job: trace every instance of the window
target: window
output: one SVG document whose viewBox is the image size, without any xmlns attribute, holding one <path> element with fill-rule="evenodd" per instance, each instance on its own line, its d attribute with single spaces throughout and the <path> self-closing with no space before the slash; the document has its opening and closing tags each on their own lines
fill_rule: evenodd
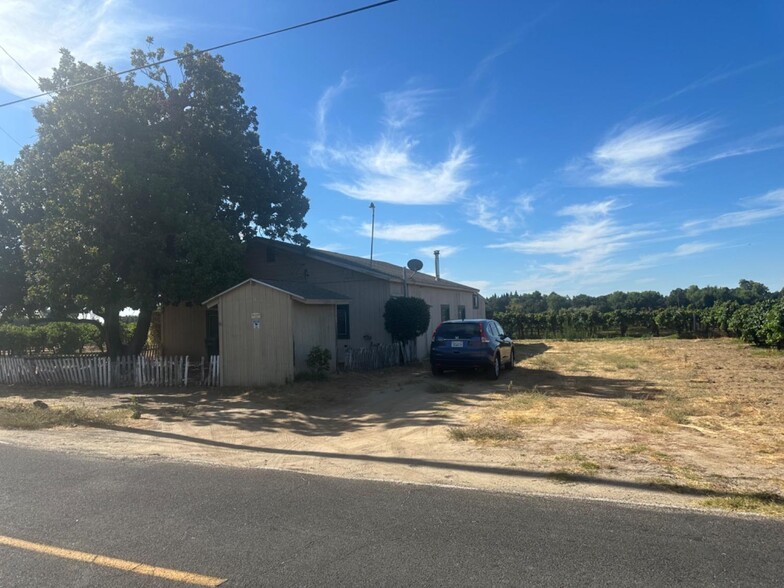
<svg viewBox="0 0 784 588">
<path fill-rule="evenodd" d="M 457 318 L 461 320 L 465 320 L 466 316 L 466 308 L 463 304 L 458 306 Z"/>
<path fill-rule="evenodd" d="M 269 247 L 266 247 L 266 260 L 268 263 L 271 262 L 275 262 L 276 258 L 276 250 L 272 247 L 267 246 Z"/>
<path fill-rule="evenodd" d="M 472 301 L 473 309 L 478 309 L 479 307 L 479 294 L 475 293 L 473 295 Z"/>
<path fill-rule="evenodd" d="M 337 305 L 337 339 L 350 339 L 349 305 L 345 304 Z"/>
<path fill-rule="evenodd" d="M 505 336 L 503 329 L 499 323 L 495 322 L 494 321 L 495 328 L 498 334 L 498 336 L 502 337 L 506 337 Z"/>
<path fill-rule="evenodd" d="M 444 305 L 442 304 L 440 308 L 441 310 L 441 320 L 442 322 L 450 320 L 450 308 L 448 304 Z"/>
</svg>

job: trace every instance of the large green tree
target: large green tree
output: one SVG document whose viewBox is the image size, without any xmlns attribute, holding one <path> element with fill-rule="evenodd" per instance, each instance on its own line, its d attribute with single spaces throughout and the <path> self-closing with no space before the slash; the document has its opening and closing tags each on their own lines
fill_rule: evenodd
<svg viewBox="0 0 784 588">
<path fill-rule="evenodd" d="M 134 66 L 144 66 L 145 83 L 138 83 L 136 75 L 114 76 L 108 67 L 77 62 L 66 49 L 51 77 L 41 80 L 41 88 L 53 92 L 53 99 L 32 109 L 38 124 L 38 142 L 24 148 L 8 174 L 21 235 L 26 272 L 28 302 L 63 317 L 90 310 L 103 318 L 105 343 L 110 354 L 137 353 L 145 342 L 152 312 L 158 304 L 202 300 L 243 277 L 242 260 L 245 241 L 259 234 L 304 244 L 308 241 L 300 234 L 309 205 L 298 167 L 279 154 L 261 148 L 256 108 L 246 105 L 239 77 L 225 70 L 222 57 L 196 52 L 188 44 L 178 56 L 176 77 L 161 66 L 149 65 L 164 57 L 163 50 L 131 52 Z M 130 345 L 121 343 L 119 312 L 127 307 L 139 309 L 137 327 Z M 98 82 L 84 83 L 105 76 Z"/>
<path fill-rule="evenodd" d="M 10 196 L 14 191 L 11 183 L 13 179 L 12 168 L 0 162 L 0 317 L 5 317 L 21 310 L 23 306 L 25 290 L 25 284 L 21 242 L 21 234 L 18 220 L 19 216 L 15 200 Z"/>
</svg>

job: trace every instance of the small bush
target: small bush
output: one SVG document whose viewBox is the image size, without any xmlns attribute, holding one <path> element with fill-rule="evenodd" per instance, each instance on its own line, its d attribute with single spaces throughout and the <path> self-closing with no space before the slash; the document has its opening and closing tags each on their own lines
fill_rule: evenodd
<svg viewBox="0 0 784 588">
<path fill-rule="evenodd" d="M 309 371 L 320 379 L 326 377 L 326 375 L 330 370 L 330 366 L 332 357 L 331 353 L 328 349 L 317 346 L 313 346 L 309 353 L 306 361 Z"/>
</svg>

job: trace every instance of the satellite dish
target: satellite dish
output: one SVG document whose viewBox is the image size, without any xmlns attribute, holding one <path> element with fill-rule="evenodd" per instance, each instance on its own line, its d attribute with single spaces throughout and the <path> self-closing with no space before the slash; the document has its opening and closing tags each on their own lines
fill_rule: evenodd
<svg viewBox="0 0 784 588">
<path fill-rule="evenodd" d="M 417 259 L 412 259 L 407 262 L 407 267 L 411 270 L 415 272 L 420 271 L 423 267 L 423 263 L 421 260 Z"/>
</svg>

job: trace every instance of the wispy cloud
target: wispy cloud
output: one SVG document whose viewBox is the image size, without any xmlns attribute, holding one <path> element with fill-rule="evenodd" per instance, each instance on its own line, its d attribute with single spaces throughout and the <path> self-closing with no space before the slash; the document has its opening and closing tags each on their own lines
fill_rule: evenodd
<svg viewBox="0 0 784 588">
<path fill-rule="evenodd" d="M 670 175 L 715 161 L 767 151 L 784 147 L 784 125 L 776 126 L 706 150 L 689 149 L 710 139 L 710 131 L 718 125 L 713 121 L 688 121 L 666 122 L 662 119 L 655 119 L 630 126 L 619 126 L 586 157 L 578 159 L 566 166 L 564 172 L 576 182 L 607 187 L 622 186 L 645 187 L 665 186 L 672 183 Z"/>
<path fill-rule="evenodd" d="M 763 67 L 782 59 L 783 55 L 777 55 L 732 69 L 717 70 L 699 78 L 676 91 L 655 102 L 654 104 L 660 104 L 678 97 L 684 94 L 709 86 Z"/>
<path fill-rule="evenodd" d="M 415 144 L 411 139 L 396 142 L 384 137 L 377 143 L 354 150 L 342 151 L 339 160 L 346 163 L 346 170 L 353 178 L 348 181 L 333 181 L 326 184 L 328 188 L 355 199 L 410 205 L 442 204 L 452 202 L 464 194 L 469 185 L 466 173 L 471 157 L 471 150 L 458 144 L 453 147 L 444 160 L 432 163 L 417 161 L 413 153 Z"/>
<path fill-rule="evenodd" d="M 707 155 L 693 162 L 690 166 L 699 165 L 732 157 L 742 156 L 767 151 L 784 147 L 784 125 L 780 125 L 739 139 L 722 147 L 718 152 Z"/>
<path fill-rule="evenodd" d="M 469 76 L 468 81 L 471 84 L 475 84 L 481 80 L 488 72 L 491 68 L 495 61 L 513 49 L 521 40 L 523 34 L 518 34 L 507 40 L 495 47 L 479 61 Z"/>
<path fill-rule="evenodd" d="M 558 211 L 557 215 L 571 217 L 571 220 L 558 229 L 538 235 L 527 235 L 522 240 L 490 245 L 493 248 L 503 248 L 524 253 L 547 254 L 574 256 L 583 259 L 591 258 L 602 259 L 625 246 L 634 238 L 649 234 L 650 231 L 619 223 L 611 213 L 622 207 L 614 198 L 582 205 L 571 205 Z"/>
<path fill-rule="evenodd" d="M 383 121 L 389 129 L 402 129 L 424 114 L 427 104 L 439 91 L 423 88 L 411 88 L 399 91 L 386 92 L 381 96 L 385 106 L 385 115 Z"/>
<path fill-rule="evenodd" d="M 654 232 L 649 226 L 623 224 L 616 217 L 615 212 L 625 207 L 614 198 L 566 207 L 558 211 L 559 216 L 569 217 L 568 221 L 557 229 L 537 235 L 526 235 L 520 240 L 491 245 L 491 248 L 505 249 L 526 254 L 555 256 L 555 260 L 539 264 L 537 268 L 540 280 L 547 283 L 598 276 L 606 276 L 617 255 L 639 244 L 642 238 L 651 236 Z"/>
<path fill-rule="evenodd" d="M 745 200 L 743 204 L 747 205 L 747 209 L 722 214 L 711 218 L 694 220 L 684 223 L 682 227 L 686 233 L 694 235 L 706 232 L 747 226 L 784 216 L 784 189 L 776 189 L 762 196 Z"/>
<path fill-rule="evenodd" d="M 533 203 L 536 197 L 532 194 L 524 193 L 508 202 L 505 202 L 494 196 L 479 195 L 472 198 L 465 206 L 465 212 L 466 222 L 495 233 L 507 233 L 522 225 L 526 215 L 533 212 Z"/>
<path fill-rule="evenodd" d="M 686 149 L 704 139 L 711 125 L 709 122 L 677 122 L 667 123 L 660 119 L 656 119 L 624 128 L 616 128 L 605 141 L 596 147 L 586 160 L 579 160 L 568 166 L 566 171 L 582 181 L 601 186 L 626 186 L 649 187 L 667 185 L 669 181 L 667 176 L 684 168 L 686 164 L 680 155 Z"/>
<path fill-rule="evenodd" d="M 449 257 L 463 250 L 464 247 L 448 245 L 430 245 L 432 246 L 420 247 L 417 251 L 424 256 L 433 256 L 435 250 L 438 250 L 441 258 Z"/>
<path fill-rule="evenodd" d="M 438 238 L 453 232 L 448 228 L 439 224 L 398 224 L 390 223 L 388 224 L 376 224 L 375 229 L 375 238 L 384 240 L 397 241 L 425 241 Z M 361 227 L 360 234 L 366 236 L 371 236 L 371 223 L 364 223 Z"/>
<path fill-rule="evenodd" d="M 512 36 L 496 46 L 481 59 L 474 68 L 468 79 L 469 84 L 475 84 L 483 78 L 491 69 L 494 63 L 500 58 L 511 51 L 519 44 L 523 37 L 537 26 L 551 14 L 554 10 L 558 8 L 558 4 L 551 4 L 550 7 L 532 19 L 520 25 Z"/>
<path fill-rule="evenodd" d="M 328 87 L 323 93 L 317 102 L 315 114 L 316 138 L 310 145 L 310 156 L 313 161 L 323 165 L 325 159 L 327 147 L 327 129 L 326 122 L 327 116 L 334 100 L 348 88 L 350 83 L 347 72 L 343 72 L 339 83 Z"/>
<path fill-rule="evenodd" d="M 120 0 L 63 0 L 56 2 L 45 0 L 3 0 L 0 6 L 0 43 L 35 77 L 47 77 L 59 60 L 59 48 L 68 48 L 77 59 L 89 63 L 102 62 L 108 64 L 120 61 L 127 64 L 131 48 L 141 45 L 146 36 L 159 34 L 172 28 L 172 22 L 154 16 L 135 7 L 132 2 Z M 15 95 L 22 96 L 38 92 L 37 84 L 4 54 L 0 54 L 0 87 Z"/>
<path fill-rule="evenodd" d="M 516 221 L 503 213 L 497 198 L 486 196 L 477 196 L 467 203 L 465 209 L 467 222 L 492 232 L 500 233 L 507 232 L 515 227 Z"/>
<path fill-rule="evenodd" d="M 421 88 L 408 88 L 402 91 L 385 93 L 382 97 L 385 107 L 381 120 L 382 130 L 378 139 L 368 144 L 342 144 L 338 141 L 331 144 L 327 142 L 326 118 L 334 98 L 346 87 L 342 79 L 338 85 L 329 87 L 319 100 L 316 111 L 316 139 L 311 145 L 311 162 L 329 170 L 334 179 L 326 183 L 326 187 L 355 199 L 409 205 L 426 205 L 450 203 L 461 198 L 470 185 L 467 174 L 471 165 L 472 149 L 463 145 L 458 141 L 450 148 L 443 159 L 434 161 L 421 158 L 417 152 L 418 140 L 406 133 L 406 127 L 423 114 L 425 106 L 437 91 Z"/>
</svg>

